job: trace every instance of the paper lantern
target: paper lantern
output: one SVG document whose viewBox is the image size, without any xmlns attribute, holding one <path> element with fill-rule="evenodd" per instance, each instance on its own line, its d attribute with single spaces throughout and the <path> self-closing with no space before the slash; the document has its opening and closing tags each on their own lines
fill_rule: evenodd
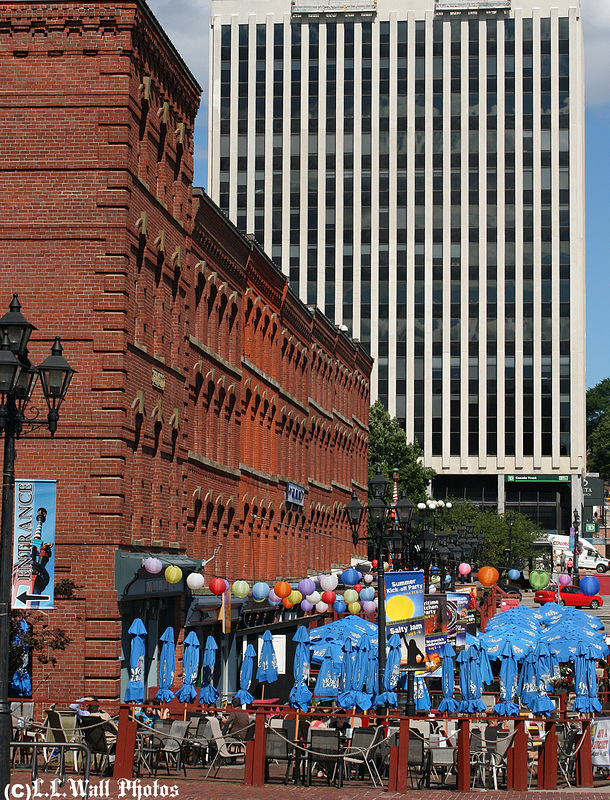
<svg viewBox="0 0 610 800">
<path fill-rule="evenodd" d="M 261 602 L 267 598 L 269 594 L 270 588 L 267 583 L 263 582 L 258 582 L 253 585 L 252 591 L 252 595 L 255 601 Z"/>
<path fill-rule="evenodd" d="M 430 580 L 430 583 L 433 584 L 440 584 L 441 579 L 440 576 L 441 575 L 433 575 Z"/>
<path fill-rule="evenodd" d="M 162 562 L 158 559 L 154 557 L 148 557 L 144 562 L 144 567 L 147 572 L 151 574 L 159 574 L 163 567 Z"/>
<path fill-rule="evenodd" d="M 225 591 L 225 581 L 218 577 L 214 577 L 209 583 L 209 588 L 212 593 L 216 595 L 222 595 Z"/>
<path fill-rule="evenodd" d="M 508 573 L 508 575 L 509 579 L 515 581 L 519 579 L 520 577 L 520 571 L 516 569 L 510 569 Z"/>
<path fill-rule="evenodd" d="M 365 602 L 374 600 L 375 590 L 371 587 L 364 587 L 360 593 L 360 600 Z"/>
<path fill-rule="evenodd" d="M 451 580 L 451 575 L 447 574 L 445 577 L 445 582 L 446 584 L 450 584 L 452 579 Z"/>
<path fill-rule="evenodd" d="M 164 575 L 167 582 L 171 584 L 176 584 L 181 580 L 183 575 L 182 571 L 178 566 L 171 565 L 166 568 Z"/>
<path fill-rule="evenodd" d="M 571 582 L 571 578 L 569 574 L 565 573 L 561 573 L 558 577 L 558 581 L 561 586 L 566 586 L 570 584 Z"/>
<path fill-rule="evenodd" d="M 283 598 L 281 598 L 275 593 L 274 589 L 270 589 L 268 597 L 268 601 L 271 605 L 276 606 L 280 604 L 281 603 Z"/>
<path fill-rule="evenodd" d="M 599 592 L 600 588 L 600 584 L 599 580 L 595 577 L 591 576 L 585 576 L 580 579 L 579 583 L 579 587 L 582 593 L 587 596 L 591 597 L 595 595 Z"/>
<path fill-rule="evenodd" d="M 371 565 L 373 569 L 377 569 L 378 565 L 378 563 L 377 559 L 373 559 L 371 562 Z"/>
<path fill-rule="evenodd" d="M 364 601 L 362 604 L 362 608 L 365 613 L 369 614 L 373 614 L 376 610 L 376 606 L 374 602 L 372 601 Z"/>
<path fill-rule="evenodd" d="M 530 585 L 535 591 L 544 589 L 549 584 L 550 580 L 549 573 L 543 570 L 532 570 L 529 575 L 529 581 Z"/>
<path fill-rule="evenodd" d="M 347 610 L 347 606 L 343 600 L 338 599 L 334 602 L 333 606 L 333 610 L 338 614 L 342 614 Z"/>
<path fill-rule="evenodd" d="M 348 568 L 342 572 L 341 579 L 344 585 L 348 586 L 352 586 L 357 583 L 360 579 L 358 571 L 353 568 Z"/>
<path fill-rule="evenodd" d="M 499 575 L 498 571 L 494 568 L 489 566 L 485 566 L 478 570 L 478 580 L 483 586 L 487 588 L 492 586 L 498 581 Z"/>
<path fill-rule="evenodd" d="M 300 605 L 302 610 L 307 613 L 313 610 L 314 606 L 305 599 L 303 600 L 302 600 Z"/>
<path fill-rule="evenodd" d="M 344 593 L 344 598 L 345 602 L 349 605 L 350 603 L 357 602 L 358 598 L 358 593 L 353 589 L 347 589 Z"/>
<path fill-rule="evenodd" d="M 193 572 L 187 576 L 186 582 L 189 588 L 193 591 L 202 589 L 205 584 L 205 580 L 204 576 L 200 573 Z"/>
<path fill-rule="evenodd" d="M 437 589 L 435 585 L 431 585 L 429 588 L 429 593 L 432 594 L 436 593 Z"/>
<path fill-rule="evenodd" d="M 353 589 L 359 594 L 361 591 L 363 587 L 362 586 L 360 583 L 358 583 L 354 585 Z"/>
<path fill-rule="evenodd" d="M 373 582 L 374 578 L 370 573 L 368 573 L 363 576 L 363 580 L 365 584 L 370 584 Z"/>
<path fill-rule="evenodd" d="M 232 594 L 239 598 L 243 598 L 247 597 L 250 588 L 248 583 L 243 580 L 236 580 L 232 586 Z"/>
<path fill-rule="evenodd" d="M 321 596 L 320 592 L 316 591 L 315 591 L 310 594 L 306 596 L 306 600 L 311 604 L 314 606 L 321 600 Z"/>
<path fill-rule="evenodd" d="M 331 591 L 324 591 L 322 594 L 322 602 L 328 605 L 332 605 L 336 600 L 336 596 L 335 592 Z"/>
<path fill-rule="evenodd" d="M 300 581 L 298 585 L 298 589 L 304 597 L 310 594 L 315 591 L 315 582 L 309 578 L 305 578 Z"/>
<path fill-rule="evenodd" d="M 334 574 L 329 575 L 320 575 L 320 585 L 323 591 L 334 591 L 338 584 L 338 577 Z"/>
<path fill-rule="evenodd" d="M 384 569 L 384 571 L 388 571 L 388 570 L 390 566 L 389 562 L 385 561 L 383 565 Z"/>
<path fill-rule="evenodd" d="M 294 604 L 290 601 L 289 597 L 286 597 L 282 599 L 282 605 L 288 610 L 293 608 Z"/>
<path fill-rule="evenodd" d="M 328 609 L 328 605 L 320 600 L 315 606 L 317 613 L 322 614 L 326 613 Z"/>
<path fill-rule="evenodd" d="M 288 597 L 292 591 L 292 587 L 290 585 L 287 581 L 278 581 L 273 588 L 274 591 L 277 596 L 282 599 Z"/>
<path fill-rule="evenodd" d="M 464 562 L 459 565 L 458 570 L 460 574 L 460 575 L 465 576 L 469 575 L 471 571 L 471 565 L 467 563 Z"/>
<path fill-rule="evenodd" d="M 361 609 L 361 606 L 359 602 L 353 602 L 348 605 L 348 609 L 352 614 L 356 614 L 360 613 Z"/>
<path fill-rule="evenodd" d="M 298 604 L 302 601 L 303 597 L 302 593 L 297 590 L 292 590 L 289 596 L 288 595 L 288 600 L 294 605 Z"/>
<path fill-rule="evenodd" d="M 377 597 L 376 596 L 374 601 L 376 609 L 378 609 L 379 602 L 379 598 Z"/>
</svg>

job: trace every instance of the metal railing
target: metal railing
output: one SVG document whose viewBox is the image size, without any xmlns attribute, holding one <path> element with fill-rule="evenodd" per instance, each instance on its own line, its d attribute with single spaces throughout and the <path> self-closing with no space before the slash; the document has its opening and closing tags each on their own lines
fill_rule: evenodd
<svg viewBox="0 0 610 800">
<path fill-rule="evenodd" d="M 38 777 L 38 753 L 42 750 L 46 769 L 52 757 L 47 757 L 45 751 L 51 750 L 51 752 L 58 751 L 59 759 L 57 785 L 61 787 L 66 783 L 65 760 L 66 751 L 77 751 L 81 753 L 84 759 L 83 770 L 83 780 L 79 779 L 76 784 L 83 800 L 87 800 L 89 791 L 91 759 L 91 750 L 87 745 L 77 742 L 49 742 L 27 741 L 11 741 L 10 746 L 11 750 L 32 750 L 31 769 L 31 781 L 33 785 Z M 75 765 L 76 763 L 76 752 L 75 753 Z"/>
</svg>

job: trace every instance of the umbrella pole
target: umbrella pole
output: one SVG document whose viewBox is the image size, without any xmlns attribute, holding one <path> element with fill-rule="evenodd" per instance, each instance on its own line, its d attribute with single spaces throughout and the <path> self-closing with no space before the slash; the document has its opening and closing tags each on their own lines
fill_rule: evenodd
<svg viewBox="0 0 610 800">
<path fill-rule="evenodd" d="M 265 683 L 263 681 L 262 685 L 261 698 L 261 700 L 264 700 L 265 687 Z"/>
</svg>

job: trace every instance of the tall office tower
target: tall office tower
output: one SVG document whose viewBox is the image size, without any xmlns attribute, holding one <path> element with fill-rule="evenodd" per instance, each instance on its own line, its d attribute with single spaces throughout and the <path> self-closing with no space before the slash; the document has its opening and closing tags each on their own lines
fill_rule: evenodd
<svg viewBox="0 0 610 800">
<path fill-rule="evenodd" d="M 304 302 L 315 304 L 369 347 L 375 359 L 371 390 L 404 425 L 408 438 L 422 443 L 426 463 L 436 468 L 435 495 L 469 496 L 481 503 L 528 511 L 548 528 L 567 529 L 571 508 L 579 502 L 585 451 L 584 96 L 582 24 L 577 0 L 271 0 L 259 6 L 240 0 L 212 0 L 209 190 L 238 228 L 254 235 L 285 273 Z"/>
</svg>

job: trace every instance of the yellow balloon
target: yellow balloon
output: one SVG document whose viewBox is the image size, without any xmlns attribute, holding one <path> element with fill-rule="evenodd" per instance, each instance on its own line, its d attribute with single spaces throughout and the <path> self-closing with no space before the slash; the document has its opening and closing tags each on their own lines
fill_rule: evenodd
<svg viewBox="0 0 610 800">
<path fill-rule="evenodd" d="M 288 598 L 289 602 L 293 605 L 295 605 L 301 602 L 303 598 L 303 596 L 301 592 L 297 590 L 292 590 Z"/>
<path fill-rule="evenodd" d="M 414 610 L 414 605 L 410 597 L 400 595 L 395 595 L 386 602 L 386 617 L 391 621 L 400 621 L 409 619 L 413 616 Z"/>
<path fill-rule="evenodd" d="M 353 589 L 347 589 L 344 593 L 344 599 L 347 604 L 354 603 L 358 601 L 358 592 Z"/>
<path fill-rule="evenodd" d="M 348 610 L 353 614 L 357 614 L 361 611 L 361 606 L 359 602 L 351 602 L 348 606 Z"/>
<path fill-rule="evenodd" d="M 165 578 L 168 583 L 173 584 L 178 583 L 182 578 L 182 570 L 178 567 L 173 565 L 169 565 L 166 569 L 164 574 Z"/>
<path fill-rule="evenodd" d="M 239 598 L 244 598 L 248 595 L 249 591 L 249 585 L 246 581 L 242 580 L 236 580 L 232 586 L 232 591 L 235 596 Z"/>
</svg>

